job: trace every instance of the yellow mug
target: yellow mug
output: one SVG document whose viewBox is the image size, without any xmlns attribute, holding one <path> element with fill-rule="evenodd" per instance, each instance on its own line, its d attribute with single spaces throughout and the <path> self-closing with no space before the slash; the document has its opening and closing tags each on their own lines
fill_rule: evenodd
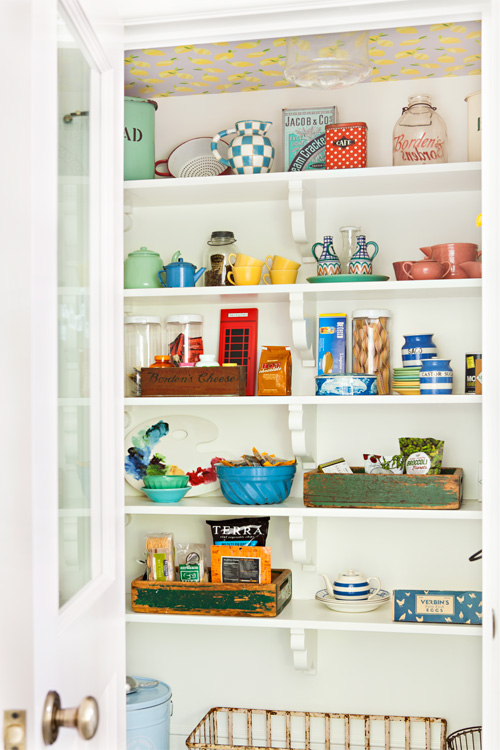
<svg viewBox="0 0 500 750">
<path fill-rule="evenodd" d="M 297 276 L 297 270 L 273 270 L 271 269 L 269 274 L 265 274 L 263 277 L 264 284 L 294 284 L 296 280 Z M 265 279 L 269 279 L 270 276 L 270 282 Z"/>
<path fill-rule="evenodd" d="M 265 264 L 269 270 L 293 270 L 297 271 L 300 267 L 301 264 L 288 259 L 278 255 L 272 256 L 270 255 L 266 257 Z"/>
<path fill-rule="evenodd" d="M 227 278 L 230 284 L 237 285 L 258 285 L 261 277 L 262 270 L 262 266 L 235 266 L 233 269 L 228 271 Z"/>
<path fill-rule="evenodd" d="M 229 264 L 235 267 L 258 267 L 262 269 L 264 262 L 251 256 L 239 253 L 238 254 L 230 253 L 228 258 Z"/>
</svg>

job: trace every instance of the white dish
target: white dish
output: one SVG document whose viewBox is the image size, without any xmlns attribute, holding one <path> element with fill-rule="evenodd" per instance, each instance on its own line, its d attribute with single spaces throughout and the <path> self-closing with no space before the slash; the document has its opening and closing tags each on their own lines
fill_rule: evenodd
<svg viewBox="0 0 500 750">
<path fill-rule="evenodd" d="M 354 614 L 373 611 L 386 602 L 390 601 L 391 595 L 387 590 L 380 590 L 373 599 L 353 602 L 347 602 L 335 599 L 329 595 L 326 589 L 322 589 L 316 593 L 315 598 L 332 610 L 341 612 Z M 371 592 L 376 591 L 373 588 Z"/>
</svg>

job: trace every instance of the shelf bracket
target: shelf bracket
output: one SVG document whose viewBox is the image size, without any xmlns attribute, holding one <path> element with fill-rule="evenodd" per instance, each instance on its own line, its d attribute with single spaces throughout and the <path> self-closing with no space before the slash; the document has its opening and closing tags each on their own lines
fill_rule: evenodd
<svg viewBox="0 0 500 750">
<path fill-rule="evenodd" d="M 294 562 L 301 564 L 304 571 L 311 572 L 316 572 L 316 559 L 315 559 L 317 528 L 317 518 L 311 518 L 305 519 L 304 516 L 289 516 L 289 537 L 292 543 L 292 557 Z M 308 542 L 313 553 L 308 554 L 307 545 Z"/>
<path fill-rule="evenodd" d="M 298 351 L 304 367 L 314 367 L 316 363 L 313 351 L 312 342 L 312 323 L 311 319 L 305 316 L 304 299 L 304 294 L 300 292 L 291 292 L 289 295 L 289 314 L 292 326 L 292 337 L 293 345 Z"/>
<path fill-rule="evenodd" d="M 302 628 L 290 628 L 290 645 L 293 657 L 294 667 L 304 674 L 312 675 L 316 674 L 317 651 L 317 631 L 313 630 L 306 630 Z"/>
<path fill-rule="evenodd" d="M 294 241 L 299 245 L 302 257 L 302 263 L 314 263 L 315 261 L 311 254 L 311 250 L 313 231 L 315 224 L 315 201 L 312 200 L 306 189 L 302 180 L 290 180 L 288 202 L 291 218 L 291 228 Z"/>
</svg>

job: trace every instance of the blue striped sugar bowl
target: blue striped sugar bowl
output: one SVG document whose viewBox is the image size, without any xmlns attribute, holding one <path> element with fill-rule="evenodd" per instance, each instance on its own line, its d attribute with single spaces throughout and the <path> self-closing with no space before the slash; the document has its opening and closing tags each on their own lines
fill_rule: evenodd
<svg viewBox="0 0 500 750">
<path fill-rule="evenodd" d="M 379 579 L 375 577 L 370 577 L 366 578 L 361 574 L 354 570 L 348 570 L 344 573 L 339 575 L 337 579 L 333 582 L 333 593 L 335 598 L 344 601 L 359 601 L 368 599 L 372 586 L 371 582 L 375 581 L 376 585 L 376 592 L 380 590 L 381 584 Z"/>
<path fill-rule="evenodd" d="M 451 395 L 453 386 L 453 372 L 450 365 L 451 360 L 434 358 L 432 359 L 422 360 L 422 368 L 419 375 L 420 385 L 420 395 Z"/>
<path fill-rule="evenodd" d="M 437 357 L 437 348 L 432 339 L 434 334 L 417 334 L 404 336 L 405 340 L 402 349 L 402 361 L 403 367 L 416 366 L 420 365 L 423 360 Z"/>
</svg>

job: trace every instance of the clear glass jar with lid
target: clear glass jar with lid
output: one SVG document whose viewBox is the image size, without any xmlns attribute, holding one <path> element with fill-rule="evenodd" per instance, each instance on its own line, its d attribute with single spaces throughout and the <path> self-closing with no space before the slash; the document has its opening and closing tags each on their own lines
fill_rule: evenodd
<svg viewBox="0 0 500 750">
<path fill-rule="evenodd" d="M 405 165 L 415 163 L 448 163 L 447 127 L 444 121 L 433 106 L 428 95 L 409 96 L 408 107 L 403 107 L 402 114 L 396 123 L 393 132 L 393 165 Z"/>
<path fill-rule="evenodd" d="M 229 231 L 213 231 L 207 243 L 207 250 L 205 251 L 203 265 L 206 269 L 204 276 L 204 286 L 222 286 L 226 285 L 230 286 L 227 276 L 228 271 L 232 270 L 232 264 L 229 263 L 229 253 L 239 254 L 239 250 L 234 237 L 234 233 Z"/>
<path fill-rule="evenodd" d="M 148 367 L 155 357 L 162 352 L 162 334 L 160 317 L 152 316 L 125 316 L 125 336 L 124 347 L 125 369 L 125 395 L 129 397 L 141 396 L 141 367 Z"/>
<path fill-rule="evenodd" d="M 378 395 L 385 395 L 390 393 L 390 324 L 391 314 L 390 310 L 374 309 L 353 310 L 352 317 L 352 369 L 354 373 L 365 373 L 377 376 Z"/>
<path fill-rule="evenodd" d="M 202 336 L 203 332 L 203 316 L 196 314 L 179 314 L 166 317 L 166 346 L 172 362 L 178 365 L 190 364 L 194 365 L 199 361 L 200 355 L 204 353 Z"/>
</svg>

